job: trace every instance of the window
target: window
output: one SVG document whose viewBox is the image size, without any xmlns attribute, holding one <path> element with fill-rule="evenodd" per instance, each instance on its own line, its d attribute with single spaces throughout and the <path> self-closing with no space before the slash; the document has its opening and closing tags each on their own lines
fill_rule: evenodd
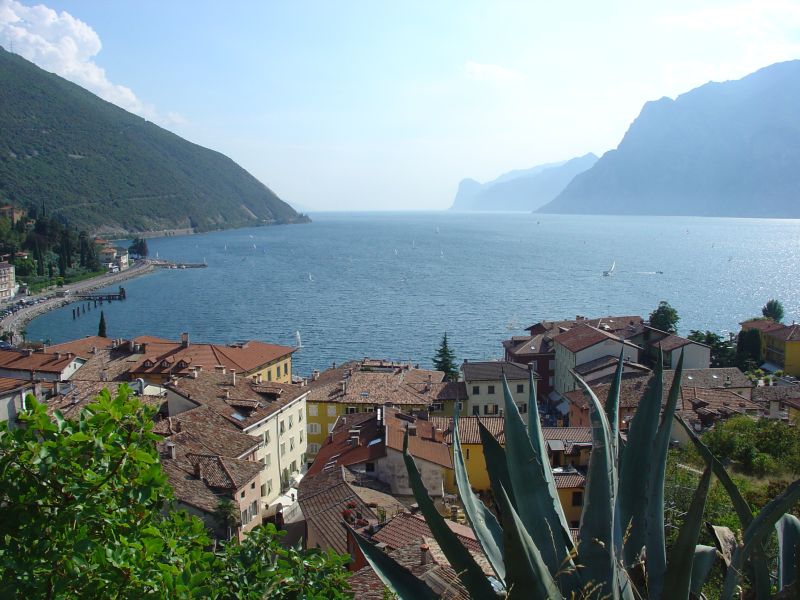
<svg viewBox="0 0 800 600">
<path fill-rule="evenodd" d="M 480 386 L 476 385 L 473 385 L 472 388 L 472 395 L 476 395 L 474 396 L 480 395 Z"/>
<path fill-rule="evenodd" d="M 455 403 L 455 408 L 460 411 L 461 410 L 463 409 L 463 403 L 459 401 Z"/>
<path fill-rule="evenodd" d="M 267 494 L 267 485 L 262 483 L 260 493 L 262 497 L 266 496 Z"/>
<path fill-rule="evenodd" d="M 553 387 L 554 380 L 553 376 L 550 376 L 549 379 L 549 386 Z"/>
<path fill-rule="evenodd" d="M 368 472 L 374 472 L 375 470 L 375 466 L 374 462 L 367 462 L 369 463 L 365 463 L 365 471 Z"/>
<path fill-rule="evenodd" d="M 272 371 L 268 369 L 267 374 L 268 381 L 272 381 L 273 379 L 272 375 Z"/>
<path fill-rule="evenodd" d="M 302 422 L 303 420 L 303 411 L 301 408 L 298 412 L 298 423 Z"/>
<path fill-rule="evenodd" d="M 488 405 L 484 405 L 484 415 L 497 415 L 498 413 L 498 405 L 496 404 L 486 404 Z"/>
<path fill-rule="evenodd" d="M 517 384 L 516 387 L 516 392 L 519 393 L 524 393 L 524 384 Z"/>
<path fill-rule="evenodd" d="M 528 411 L 528 404 L 526 403 L 522 403 L 517 405 L 520 414 L 526 414 Z"/>
<path fill-rule="evenodd" d="M 319 452 L 320 446 L 319 444 L 315 443 L 309 443 L 307 449 L 308 453 L 311 454 L 315 454 Z"/>
<path fill-rule="evenodd" d="M 327 415 L 330 416 L 336 416 L 336 406 L 332 404 L 329 404 L 327 408 Z"/>
<path fill-rule="evenodd" d="M 467 448 L 465 450 L 465 459 L 468 460 L 470 459 L 470 450 L 471 449 Z"/>
<path fill-rule="evenodd" d="M 304 439 L 304 434 L 302 430 L 302 428 L 299 433 L 299 441 L 302 443 Z"/>
<path fill-rule="evenodd" d="M 285 423 L 284 421 L 280 421 L 279 430 L 279 432 L 282 436 L 285 432 Z"/>
<path fill-rule="evenodd" d="M 572 494 L 572 507 L 583 506 L 583 491 L 573 491 Z"/>
<path fill-rule="evenodd" d="M 240 496 L 240 498 L 244 498 L 245 496 L 245 491 L 241 491 Z"/>
<path fill-rule="evenodd" d="M 280 455 L 283 456 L 285 455 L 285 443 L 281 443 L 280 446 Z"/>
<path fill-rule="evenodd" d="M 268 430 L 263 433 L 263 440 L 265 445 L 269 444 L 270 442 L 270 433 Z"/>
<path fill-rule="evenodd" d="M 550 371 L 554 370 L 555 368 L 555 360 L 551 359 L 550 361 L 549 359 L 549 363 L 548 367 Z"/>
<path fill-rule="evenodd" d="M 480 408 L 478 405 L 474 405 L 472 408 L 472 415 L 475 416 L 479 416 L 480 414 Z"/>
<path fill-rule="evenodd" d="M 250 511 L 246 510 L 241 512 L 241 521 L 242 525 L 246 525 L 250 520 L 249 516 L 249 512 Z"/>
<path fill-rule="evenodd" d="M 264 465 L 268 467 L 271 466 L 271 454 L 266 454 L 264 457 L 263 462 L 264 460 Z"/>
<path fill-rule="evenodd" d="M 267 482 L 267 494 L 271 494 L 273 489 L 273 486 L 272 479 L 269 479 Z"/>
<path fill-rule="evenodd" d="M 289 449 L 290 451 L 294 450 L 294 439 L 295 438 L 291 437 L 289 439 Z"/>
<path fill-rule="evenodd" d="M 290 467 L 290 469 L 292 473 L 297 472 L 297 465 L 296 461 L 292 461 Z"/>
<path fill-rule="evenodd" d="M 532 369 L 535 371 L 538 370 L 538 361 L 536 360 L 532 360 L 530 364 Z"/>
<path fill-rule="evenodd" d="M 357 412 L 357 407 L 353 406 L 348 406 L 346 409 L 346 414 L 350 415 L 351 414 L 356 414 Z"/>
<path fill-rule="evenodd" d="M 288 427 L 290 430 L 293 426 L 293 417 L 291 416 L 289 416 L 288 421 Z"/>
<path fill-rule="evenodd" d="M 336 423 L 329 423 L 328 426 L 328 433 L 330 433 L 333 431 L 335 424 Z"/>
<path fill-rule="evenodd" d="M 288 362 L 283 364 L 283 370 L 284 376 L 288 375 Z"/>
<path fill-rule="evenodd" d="M 308 408 L 308 414 L 311 416 L 317 416 L 317 405 L 315 404 L 309 404 L 307 408 Z"/>
<path fill-rule="evenodd" d="M 444 403 L 440 402 L 436 402 L 431 404 L 430 410 L 433 412 L 438 411 L 443 411 L 444 409 Z"/>
<path fill-rule="evenodd" d="M 491 395 L 495 394 L 495 386 L 493 385 L 489 385 L 488 388 L 487 392 L 490 396 Z"/>
<path fill-rule="evenodd" d="M 308 423 L 307 425 L 308 433 L 311 434 L 320 434 L 321 432 L 321 427 L 319 423 Z"/>
<path fill-rule="evenodd" d="M 252 482 L 251 485 L 251 489 L 255 489 L 255 482 Z"/>
</svg>

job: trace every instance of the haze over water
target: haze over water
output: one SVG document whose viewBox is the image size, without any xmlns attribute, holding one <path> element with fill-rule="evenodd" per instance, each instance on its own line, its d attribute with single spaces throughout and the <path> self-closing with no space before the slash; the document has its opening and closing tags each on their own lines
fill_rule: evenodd
<svg viewBox="0 0 800 600">
<path fill-rule="evenodd" d="M 267 227 L 147 240 L 153 258 L 209 263 L 207 269 L 166 270 L 125 282 L 128 301 L 103 305 L 110 338 L 149 334 L 175 339 L 188 330 L 192 340 L 224 343 L 251 338 L 294 346 L 298 330 L 304 347 L 295 356 L 296 371 L 302 374 L 342 361 L 366 356 L 407 360 L 428 364 L 445 330 L 459 359 L 501 358 L 501 341 L 541 319 L 633 314 L 645 316 L 664 298 L 678 310 L 680 334 L 696 328 L 736 332 L 738 322 L 758 314 L 765 301 L 776 296 L 784 303 L 787 323 L 800 316 L 800 286 L 797 275 L 800 256 L 800 221 L 671 217 L 578 216 L 511 214 L 393 213 L 320 213 L 310 225 Z M 28 338 L 57 342 L 97 333 L 99 308 L 73 321 L 71 305 L 38 318 L 27 326 Z M 616 260 L 614 277 L 601 275 Z"/>
</svg>

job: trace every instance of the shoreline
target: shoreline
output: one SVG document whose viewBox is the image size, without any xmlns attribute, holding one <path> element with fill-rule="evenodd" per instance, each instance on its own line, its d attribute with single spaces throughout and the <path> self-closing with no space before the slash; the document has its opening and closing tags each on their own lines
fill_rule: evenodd
<svg viewBox="0 0 800 600">
<path fill-rule="evenodd" d="M 60 297 L 53 297 L 31 306 L 27 306 L 16 312 L 0 320 L 0 331 L 12 333 L 12 345 L 23 341 L 20 334 L 31 321 L 51 311 L 79 301 L 79 299 L 71 296 L 75 292 L 86 293 L 134 278 L 152 273 L 158 265 L 156 261 L 146 259 L 138 262 L 134 266 L 120 273 L 108 274 L 78 282 L 69 286 L 70 296 Z M 45 297 L 55 292 L 52 291 L 26 297 L 35 299 Z"/>
</svg>

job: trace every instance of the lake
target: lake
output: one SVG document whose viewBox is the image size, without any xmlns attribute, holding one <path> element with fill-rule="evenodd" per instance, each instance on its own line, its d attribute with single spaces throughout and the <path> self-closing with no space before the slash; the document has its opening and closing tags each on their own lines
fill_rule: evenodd
<svg viewBox="0 0 800 600">
<path fill-rule="evenodd" d="M 295 356 L 296 371 L 303 374 L 345 360 L 367 356 L 429 363 L 445 330 L 459 360 L 501 358 L 501 340 L 542 319 L 631 314 L 646 316 L 665 298 L 680 312 L 679 332 L 707 328 L 722 333 L 738 330 L 737 323 L 758 313 L 769 298 L 781 299 L 789 323 L 800 315 L 800 221 L 791 220 L 452 213 L 312 213 L 312 224 L 255 228 L 148 240 L 151 256 L 166 259 L 209 263 L 206 269 L 166 270 L 125 282 L 128 300 L 103 306 L 111 338 L 148 334 L 176 339 L 186 330 L 194 341 L 229 342 L 251 338 L 294 346 L 298 331 L 303 347 Z M 96 333 L 100 312 L 93 310 L 73 321 L 70 306 L 41 316 L 26 327 L 29 339 L 48 339 L 53 343 Z M 601 276 L 615 261 L 613 277 Z"/>
</svg>

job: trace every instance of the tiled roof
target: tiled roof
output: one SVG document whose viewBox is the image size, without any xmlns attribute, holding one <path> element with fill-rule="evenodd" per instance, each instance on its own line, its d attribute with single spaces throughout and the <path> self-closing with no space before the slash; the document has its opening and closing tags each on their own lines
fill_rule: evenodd
<svg viewBox="0 0 800 600">
<path fill-rule="evenodd" d="M 406 372 L 374 372 L 357 370 L 337 369 L 335 374 L 342 379 L 332 379 L 328 373 L 321 374 L 317 381 L 309 382 L 308 402 L 333 402 L 354 405 L 366 404 L 373 405 L 391 404 L 401 406 L 424 406 L 435 400 L 429 394 L 437 384 L 433 384 L 426 389 L 425 384 L 420 382 L 408 383 L 404 380 Z"/>
<path fill-rule="evenodd" d="M 465 361 L 461 367 L 466 382 L 477 381 L 500 381 L 504 373 L 508 381 L 515 380 L 528 380 L 530 371 L 527 365 L 523 365 L 507 361 L 483 361 L 477 362 L 469 361 Z"/>
<path fill-rule="evenodd" d="M 375 520 L 376 516 L 358 495 L 352 486 L 345 481 L 342 466 L 312 475 L 307 475 L 302 479 L 298 491 L 298 501 L 309 529 L 313 529 L 321 540 L 322 549 L 332 549 L 341 554 L 347 554 L 347 538 L 344 526 L 343 512 L 349 503 L 355 503 L 354 512 L 360 512 L 366 520 Z"/>
<path fill-rule="evenodd" d="M 11 350 L 0 350 L 0 368 L 10 370 L 43 372 L 48 373 L 60 373 L 70 365 L 76 359 L 82 362 L 84 360 L 70 353 L 50 352 L 35 352 Z"/>
<path fill-rule="evenodd" d="M 786 342 L 795 342 L 800 341 L 800 325 L 796 325 L 791 325 L 781 327 L 783 328 L 767 331 L 766 336 Z"/>
<path fill-rule="evenodd" d="M 217 422 L 219 418 L 210 410 L 204 407 L 200 407 L 173 417 L 167 417 L 159 422 L 160 427 L 158 431 L 168 439 L 196 453 L 209 453 L 231 458 L 237 458 L 248 455 L 258 449 L 261 442 L 260 438 L 242 433 L 234 429 Z"/>
<path fill-rule="evenodd" d="M 650 345 L 656 348 L 660 348 L 665 352 L 670 352 L 676 349 L 692 344 L 703 346 L 707 346 L 673 334 L 668 334 L 667 336 L 659 340 L 651 342 Z"/>
<path fill-rule="evenodd" d="M 47 402 L 47 408 L 48 414 L 53 415 L 58 409 L 64 417 L 73 417 L 78 414 L 89 404 L 94 403 L 96 399 L 103 390 L 107 388 L 112 397 L 116 395 L 119 387 L 125 383 L 117 381 L 89 381 L 77 379 L 72 379 L 65 385 L 59 385 L 62 391 L 53 395 Z M 136 399 L 141 403 L 160 409 L 166 400 L 165 395 L 136 395 Z"/>
<path fill-rule="evenodd" d="M 396 409 L 386 408 L 383 412 L 386 432 L 386 447 L 402 452 L 405 431 L 408 426 L 416 427 L 416 435 L 409 435 L 409 452 L 413 457 L 423 460 L 448 468 L 452 468 L 451 456 L 441 431 L 437 432 L 435 426 L 429 420 L 417 419 L 401 413 Z"/>
<path fill-rule="evenodd" d="M 560 489 L 577 488 L 581 488 L 585 487 L 586 479 L 584 475 L 576 471 L 561 471 L 553 469 L 553 473 L 556 487 Z"/>
<path fill-rule="evenodd" d="M 608 331 L 582 323 L 558 335 L 554 339 L 555 342 L 563 346 L 571 352 L 576 353 L 605 341 L 610 340 L 636 347 L 634 344 Z"/>
<path fill-rule="evenodd" d="M 550 321 L 542 321 L 527 328 L 532 335 L 550 332 L 555 335 L 581 324 L 587 324 L 593 327 L 598 327 L 615 334 L 622 338 L 626 339 L 642 332 L 644 328 L 644 319 L 640 316 L 605 316 L 607 317 L 593 318 L 589 319 L 584 317 L 580 317 L 572 320 Z"/>
<path fill-rule="evenodd" d="M 502 342 L 502 343 L 510 355 L 520 357 L 531 357 L 543 354 L 549 355 L 554 353 L 553 337 L 558 333 L 548 332 L 530 336 L 516 336 Z"/>
<path fill-rule="evenodd" d="M 781 329 L 786 326 L 782 324 L 767 318 L 760 318 L 758 319 L 753 319 L 742 322 L 740 324 L 743 330 L 755 329 L 765 333 Z"/>
<path fill-rule="evenodd" d="M 0 394 L 4 394 L 25 388 L 32 388 L 32 382 L 14 378 L 0 377 Z"/>
<path fill-rule="evenodd" d="M 757 415 L 763 413 L 763 409 L 760 405 L 749 400 L 730 390 L 724 389 L 705 389 L 693 387 L 681 387 L 681 401 L 676 412 L 688 420 L 705 417 L 724 418 L 738 414 L 746 414 Z"/>
<path fill-rule="evenodd" d="M 398 549 L 413 544 L 419 544 L 423 538 L 432 537 L 432 533 L 423 516 L 406 513 L 399 513 L 385 524 L 379 531 L 371 536 L 376 543 L 385 543 L 389 549 Z M 456 535 L 463 545 L 471 552 L 482 553 L 481 548 L 471 528 L 446 519 L 445 522 Z"/>
<path fill-rule="evenodd" d="M 504 417 L 494 416 L 486 416 L 482 417 L 472 416 L 463 416 L 459 418 L 460 438 L 462 444 L 481 445 L 481 439 L 478 424 L 479 420 L 503 446 L 505 442 L 504 431 Z M 444 432 L 444 439 L 448 444 L 452 444 L 453 439 L 452 435 L 453 431 L 453 417 L 436 416 L 432 416 L 428 419 L 434 426 L 440 429 Z"/>
<path fill-rule="evenodd" d="M 166 387 L 196 404 L 206 406 L 222 417 L 229 423 L 240 429 L 246 429 L 271 415 L 299 398 L 307 392 L 307 388 L 292 384 L 269 383 L 269 390 L 249 378 L 238 376 L 234 385 L 232 373 L 212 372 L 201 371 L 196 377 L 191 376 L 167 383 Z"/>
<path fill-rule="evenodd" d="M 780 385 L 778 386 L 758 386 L 753 388 L 752 395 L 753 401 L 767 405 L 770 401 L 780 401 L 800 399 L 800 385 Z"/>
<path fill-rule="evenodd" d="M 165 342 L 156 338 L 142 336 L 132 340 L 133 347 L 141 347 L 141 359 L 131 370 L 133 374 L 168 377 L 172 375 L 188 375 L 193 367 L 199 366 L 207 370 L 214 369 L 218 364 L 238 373 L 249 374 L 276 360 L 291 355 L 297 349 L 255 341 L 251 341 L 233 345 L 225 345 L 202 343 L 191 343 L 184 345 L 180 342 Z"/>
<path fill-rule="evenodd" d="M 342 416 L 337 419 L 334 429 L 321 447 L 308 471 L 312 475 L 332 466 L 346 466 L 367 462 L 371 462 L 386 455 L 386 449 L 383 429 L 378 425 L 376 412 Z M 359 429 L 359 440 L 357 446 L 353 441 L 350 430 Z"/>
<path fill-rule="evenodd" d="M 86 337 L 58 344 L 48 346 L 47 351 L 52 352 L 59 351 L 63 353 L 71 352 L 75 355 L 87 358 L 98 349 L 111 349 L 114 344 L 114 340 L 108 338 L 97 336 L 86 336 Z"/>
</svg>

